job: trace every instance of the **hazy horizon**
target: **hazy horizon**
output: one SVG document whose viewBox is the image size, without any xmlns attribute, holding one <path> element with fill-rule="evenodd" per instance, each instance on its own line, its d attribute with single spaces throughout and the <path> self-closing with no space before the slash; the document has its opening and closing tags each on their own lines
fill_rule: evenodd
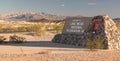
<svg viewBox="0 0 120 61">
<path fill-rule="evenodd" d="M 8 0 L 10 1 L 6 0 L 4 0 L 0 2 L 0 8 L 1 6 L 0 13 L 0 14 L 12 12 L 18 12 L 22 11 L 27 12 L 43 12 L 56 15 L 70 16 L 74 16 L 78 15 L 87 16 L 104 15 L 107 14 L 111 17 L 120 17 L 120 16 L 119 12 L 120 8 L 118 8 L 120 0 L 68 0 L 70 1 L 66 0 Z"/>
</svg>

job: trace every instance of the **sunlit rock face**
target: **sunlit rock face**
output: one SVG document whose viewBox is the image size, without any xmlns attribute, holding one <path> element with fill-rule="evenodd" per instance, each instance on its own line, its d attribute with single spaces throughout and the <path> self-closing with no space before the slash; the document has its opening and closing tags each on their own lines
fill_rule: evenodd
<svg viewBox="0 0 120 61">
<path fill-rule="evenodd" d="M 104 31 L 108 41 L 108 48 L 111 49 L 116 49 L 120 48 L 120 34 L 116 26 L 115 22 L 111 19 L 110 20 L 109 16 L 103 16 L 105 22 L 104 25 L 105 28 Z"/>
<path fill-rule="evenodd" d="M 105 48 L 110 49 L 119 49 L 120 47 L 120 34 L 117 29 L 116 25 L 113 20 L 108 17 L 110 16 L 104 15 L 98 15 L 100 16 L 96 16 L 92 18 L 91 17 L 77 18 L 72 18 L 66 19 L 65 25 L 63 31 L 63 33 L 61 34 L 56 35 L 53 39 L 52 41 L 54 42 L 66 44 L 75 45 L 82 47 L 84 47 L 85 49 L 86 45 L 86 44 L 88 40 L 89 39 L 93 41 L 94 41 L 98 38 L 100 37 L 101 38 L 104 40 L 104 43 L 103 43 L 105 47 Z"/>
</svg>

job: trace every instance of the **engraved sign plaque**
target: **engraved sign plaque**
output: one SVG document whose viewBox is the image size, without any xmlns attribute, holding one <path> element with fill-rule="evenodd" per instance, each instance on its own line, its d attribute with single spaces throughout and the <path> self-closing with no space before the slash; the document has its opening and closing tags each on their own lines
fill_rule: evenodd
<svg viewBox="0 0 120 61">
<path fill-rule="evenodd" d="M 88 27 L 90 22 L 91 22 L 92 18 L 90 17 L 84 17 L 78 18 L 74 17 L 72 18 L 66 18 L 64 28 L 63 27 L 63 32 L 61 33 L 66 34 L 83 34 Z"/>
</svg>

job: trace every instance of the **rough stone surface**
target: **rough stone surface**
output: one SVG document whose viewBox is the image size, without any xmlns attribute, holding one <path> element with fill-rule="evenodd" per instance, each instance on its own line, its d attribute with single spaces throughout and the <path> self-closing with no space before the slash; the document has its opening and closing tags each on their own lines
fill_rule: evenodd
<svg viewBox="0 0 120 61">
<path fill-rule="evenodd" d="M 76 45 L 82 47 L 86 47 L 86 44 L 88 40 L 89 39 L 93 40 L 93 41 L 99 37 L 103 38 L 105 41 L 104 45 L 108 48 L 111 49 L 119 49 L 120 47 L 120 33 L 117 29 L 116 25 L 113 20 L 108 17 L 107 15 L 103 16 L 99 15 L 101 16 L 96 16 L 92 19 L 87 28 L 87 30 L 86 28 L 83 34 L 78 34 L 80 33 L 76 34 L 71 34 L 67 33 L 69 34 L 66 34 L 62 33 L 64 34 L 59 34 L 54 37 L 52 41 L 58 43 L 68 44 L 72 45 Z"/>
<path fill-rule="evenodd" d="M 111 49 L 116 49 L 120 48 L 120 33 L 117 28 L 115 22 L 107 16 L 103 16 L 103 17 L 105 21 L 104 26 L 105 26 L 105 30 L 104 31 L 108 41 L 108 48 Z"/>
</svg>

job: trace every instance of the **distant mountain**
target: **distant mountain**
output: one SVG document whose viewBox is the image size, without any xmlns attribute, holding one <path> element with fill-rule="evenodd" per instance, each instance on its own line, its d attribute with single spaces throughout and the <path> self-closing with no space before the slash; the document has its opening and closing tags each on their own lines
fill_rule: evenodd
<svg viewBox="0 0 120 61">
<path fill-rule="evenodd" d="M 113 18 L 114 21 L 120 21 L 120 18 Z"/>
<path fill-rule="evenodd" d="M 0 14 L 0 20 L 22 20 L 20 21 L 24 20 L 22 21 L 29 20 L 39 20 L 43 19 L 50 20 L 63 20 L 67 17 L 63 16 L 53 15 L 44 13 L 44 12 L 37 13 L 31 12 L 13 12 L 5 14 Z"/>
</svg>

